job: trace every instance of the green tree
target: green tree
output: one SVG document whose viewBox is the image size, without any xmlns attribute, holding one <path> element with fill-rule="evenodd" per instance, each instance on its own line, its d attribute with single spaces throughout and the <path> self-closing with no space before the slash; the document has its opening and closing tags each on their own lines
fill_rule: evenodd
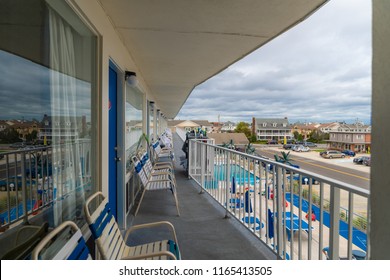
<svg viewBox="0 0 390 280">
<path fill-rule="evenodd" d="M 239 122 L 237 125 L 235 130 L 234 131 L 234 132 L 239 133 L 244 133 L 248 139 L 249 140 L 251 139 L 252 133 L 249 127 L 249 124 L 244 122 Z"/>
<path fill-rule="evenodd" d="M 13 128 L 8 128 L 0 132 L 0 143 L 10 143 L 19 142 L 23 141 L 19 138 L 19 133 Z"/>
<path fill-rule="evenodd" d="M 33 142 L 37 140 L 37 138 L 38 132 L 35 130 L 32 131 L 32 132 L 26 135 L 26 141 L 31 142 Z"/>
<path fill-rule="evenodd" d="M 245 146 L 245 153 L 252 155 L 255 153 L 255 149 L 251 143 L 250 143 L 246 145 Z"/>
<path fill-rule="evenodd" d="M 230 141 L 228 143 L 224 142 L 223 143 L 221 146 L 225 148 L 231 149 L 235 150 L 235 145 L 233 140 L 231 138 Z"/>
<path fill-rule="evenodd" d="M 284 164 L 295 165 L 291 162 L 293 161 L 290 157 L 290 152 L 287 153 L 283 151 L 281 153 L 282 156 L 279 156 L 275 154 L 274 157 L 276 161 Z"/>
</svg>

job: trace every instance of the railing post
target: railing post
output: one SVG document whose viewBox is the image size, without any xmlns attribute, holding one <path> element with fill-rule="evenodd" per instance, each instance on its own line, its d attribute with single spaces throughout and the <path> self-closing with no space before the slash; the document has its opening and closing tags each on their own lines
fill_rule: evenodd
<svg viewBox="0 0 390 280">
<path fill-rule="evenodd" d="M 334 260 L 338 260 L 339 258 L 339 231 L 340 209 L 340 189 L 336 187 L 331 186 L 330 199 L 330 216 L 331 214 L 330 221 L 330 230 L 329 249 L 330 259 Z"/>
<path fill-rule="evenodd" d="M 28 219 L 27 197 L 26 180 L 26 175 L 25 153 L 23 150 L 21 153 L 21 171 L 22 189 L 23 209 L 23 215 L 24 213 L 23 219 L 23 223 L 25 224 L 29 224 Z M 16 178 L 15 179 L 15 188 L 18 188 Z"/>
<path fill-rule="evenodd" d="M 226 161 L 227 159 L 226 166 L 226 170 L 227 168 L 225 175 L 226 173 L 225 184 L 225 197 L 226 203 L 225 218 L 227 218 L 229 217 L 228 212 L 228 208 L 230 207 L 229 202 L 229 195 L 231 171 L 230 162 L 231 155 L 230 151 L 228 151 L 226 157 L 227 155 Z"/>
<path fill-rule="evenodd" d="M 282 178 L 283 172 L 281 166 L 277 166 L 274 171 L 276 171 L 276 184 L 274 190 L 274 200 L 276 196 L 277 226 L 277 252 L 278 256 L 282 257 L 284 256 L 283 229 L 283 223 L 280 221 L 283 221 L 284 201 L 282 186 L 283 184 L 283 176 Z"/>
<path fill-rule="evenodd" d="M 205 149 L 206 145 L 199 143 L 201 150 L 200 166 L 201 170 L 201 187 L 200 194 L 202 194 L 204 193 L 205 181 L 205 165 L 206 167 Z"/>
<path fill-rule="evenodd" d="M 190 180 L 192 173 L 192 156 L 193 146 L 193 142 L 190 140 L 188 140 L 189 144 L 188 150 L 188 154 L 187 165 L 188 173 L 187 175 Z"/>
</svg>

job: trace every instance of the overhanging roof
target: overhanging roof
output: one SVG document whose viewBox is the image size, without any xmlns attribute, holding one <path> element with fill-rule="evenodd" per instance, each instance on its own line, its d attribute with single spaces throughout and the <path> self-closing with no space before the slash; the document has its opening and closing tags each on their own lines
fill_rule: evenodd
<svg viewBox="0 0 390 280">
<path fill-rule="evenodd" d="M 221 1 L 195 0 L 99 0 L 137 65 L 158 106 L 168 118 L 174 118 L 190 94 L 194 87 L 208 79 L 301 21 L 325 3 L 328 0 L 272 0 L 227 0 Z"/>
</svg>

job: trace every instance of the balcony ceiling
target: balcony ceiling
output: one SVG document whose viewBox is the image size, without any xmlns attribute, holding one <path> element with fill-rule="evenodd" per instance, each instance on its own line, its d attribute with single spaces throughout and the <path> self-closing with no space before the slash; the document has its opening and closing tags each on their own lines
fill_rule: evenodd
<svg viewBox="0 0 390 280">
<path fill-rule="evenodd" d="M 195 87 L 263 45 L 301 21 L 324 4 L 328 0 L 296 0 L 292 1 L 280 0 L 227 0 L 221 1 L 205 0 L 99 0 L 137 65 L 138 69 L 155 99 L 157 105 L 168 118 L 175 117 L 193 89 Z"/>
</svg>

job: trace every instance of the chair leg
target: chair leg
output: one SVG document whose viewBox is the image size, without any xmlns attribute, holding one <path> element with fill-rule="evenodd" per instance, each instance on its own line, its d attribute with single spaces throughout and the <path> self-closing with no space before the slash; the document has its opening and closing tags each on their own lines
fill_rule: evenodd
<svg viewBox="0 0 390 280">
<path fill-rule="evenodd" d="M 177 213 L 178 216 L 180 216 L 179 208 L 177 196 L 175 191 L 174 193 L 174 197 L 176 205 Z"/>
<path fill-rule="evenodd" d="M 141 195 L 140 201 L 138 203 L 134 216 L 135 216 L 137 215 L 142 201 L 146 191 L 146 189 L 145 187 Z"/>
</svg>

